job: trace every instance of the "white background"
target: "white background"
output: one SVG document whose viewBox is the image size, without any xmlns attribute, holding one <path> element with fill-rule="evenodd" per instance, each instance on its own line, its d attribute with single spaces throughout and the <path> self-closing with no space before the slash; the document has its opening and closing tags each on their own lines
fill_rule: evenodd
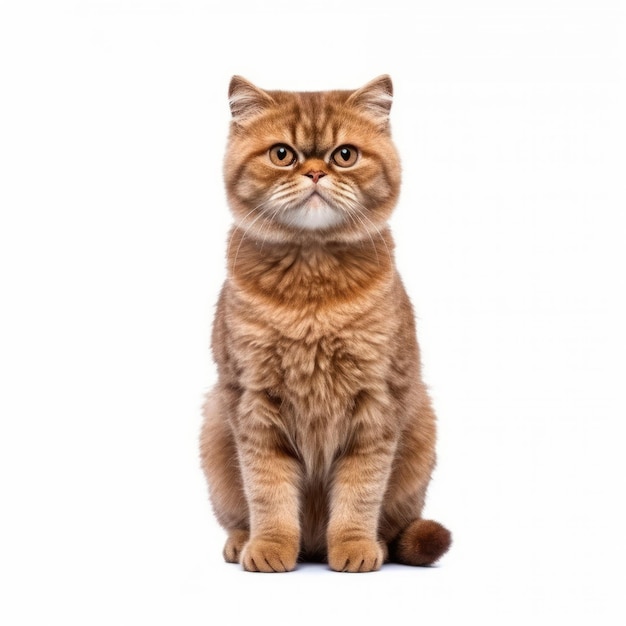
<svg viewBox="0 0 626 626">
<path fill-rule="evenodd" d="M 625 227 L 625 19 L 623 3 L 606 1 L 350 2 L 230 2 L 221 9 L 207 2 L 135 1 L 36 2 L 0 2 L 0 375 L 0 621 L 4 624 L 169 624 L 276 623 L 558 624 L 577 619 L 602 625 L 623 624 L 624 528 Z M 229 216 L 222 187 L 221 164 L 229 117 L 225 91 L 235 72 L 269 89 L 355 88 L 383 72 L 394 79 L 393 131 L 404 162 L 402 199 L 393 218 L 398 264 L 416 308 L 426 376 L 440 418 L 439 461 L 425 513 L 451 527 L 456 542 L 438 568 L 422 569 L 387 566 L 374 575 L 341 575 L 312 564 L 285 575 L 251 575 L 221 561 L 222 532 L 213 520 L 196 454 L 202 396 L 216 378 L 208 347 L 213 308 L 222 281 Z"/>
</svg>

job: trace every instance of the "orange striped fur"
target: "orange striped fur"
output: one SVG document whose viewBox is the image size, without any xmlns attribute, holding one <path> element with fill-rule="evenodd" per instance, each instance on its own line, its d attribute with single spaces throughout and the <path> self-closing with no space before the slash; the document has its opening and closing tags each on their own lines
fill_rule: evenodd
<svg viewBox="0 0 626 626">
<path fill-rule="evenodd" d="M 334 571 L 375 571 L 388 559 L 414 565 L 427 565 L 438 559 L 450 546 L 450 533 L 440 524 L 420 518 L 435 459 L 435 416 L 422 378 L 412 308 L 394 264 L 393 241 L 387 223 L 400 191 L 400 163 L 388 129 L 393 85 L 385 75 L 354 91 L 302 92 L 263 91 L 240 77 L 232 79 L 229 96 L 233 115 L 224 169 L 228 199 L 234 218 L 227 254 L 228 274 L 217 305 L 212 344 L 220 379 L 205 401 L 200 453 L 216 517 L 228 534 L 223 556 L 250 571 L 287 571 L 295 568 L 298 559 L 325 560 Z"/>
</svg>

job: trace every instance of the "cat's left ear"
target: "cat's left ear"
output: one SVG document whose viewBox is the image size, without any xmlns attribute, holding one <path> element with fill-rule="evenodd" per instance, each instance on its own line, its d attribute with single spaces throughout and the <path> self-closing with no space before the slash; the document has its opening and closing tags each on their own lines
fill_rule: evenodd
<svg viewBox="0 0 626 626">
<path fill-rule="evenodd" d="M 383 75 L 369 82 L 364 86 L 354 92 L 348 99 L 348 104 L 352 104 L 362 109 L 377 120 L 381 124 L 387 124 L 392 102 L 393 94 L 393 87 L 391 79 L 388 75 Z"/>
<path fill-rule="evenodd" d="M 272 105 L 275 104 L 271 96 L 267 93 L 242 77 L 237 75 L 232 77 L 229 88 L 228 94 L 230 107 L 234 122 L 241 123 Z"/>
</svg>

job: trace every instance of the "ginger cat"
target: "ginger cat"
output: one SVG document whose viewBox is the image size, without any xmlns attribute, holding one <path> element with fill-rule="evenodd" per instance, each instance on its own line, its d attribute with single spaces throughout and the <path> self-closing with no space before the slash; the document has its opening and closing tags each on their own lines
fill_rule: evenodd
<svg viewBox="0 0 626 626">
<path fill-rule="evenodd" d="M 400 164 L 388 127 L 393 88 L 389 76 L 381 76 L 356 91 L 301 92 L 265 91 L 235 75 L 229 89 L 232 119 L 224 169 L 227 195 L 234 218 L 227 255 L 228 274 L 217 305 L 212 344 L 220 380 L 205 401 L 200 453 L 216 517 L 228 534 L 223 557 L 249 571 L 276 572 L 293 570 L 298 560 L 323 560 L 335 571 L 366 572 L 379 569 L 386 560 L 413 565 L 430 565 L 449 549 L 450 532 L 436 522 L 420 518 L 435 459 L 435 417 L 422 378 L 412 308 L 394 263 L 392 238 L 387 223 L 400 189 Z"/>
</svg>

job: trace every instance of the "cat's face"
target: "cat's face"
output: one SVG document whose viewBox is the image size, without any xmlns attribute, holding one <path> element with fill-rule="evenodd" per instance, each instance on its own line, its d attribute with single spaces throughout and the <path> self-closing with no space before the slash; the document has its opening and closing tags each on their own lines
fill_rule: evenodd
<svg viewBox="0 0 626 626">
<path fill-rule="evenodd" d="M 229 95 L 233 118 L 225 162 L 225 178 L 229 202 L 237 223 L 242 227 L 267 239 L 285 240 L 308 235 L 358 238 L 376 231 L 388 218 L 397 198 L 400 182 L 400 165 L 389 132 L 388 115 L 391 102 L 391 80 L 384 75 L 356 91 L 302 92 L 263 91 L 239 77 L 232 78 Z"/>
</svg>

